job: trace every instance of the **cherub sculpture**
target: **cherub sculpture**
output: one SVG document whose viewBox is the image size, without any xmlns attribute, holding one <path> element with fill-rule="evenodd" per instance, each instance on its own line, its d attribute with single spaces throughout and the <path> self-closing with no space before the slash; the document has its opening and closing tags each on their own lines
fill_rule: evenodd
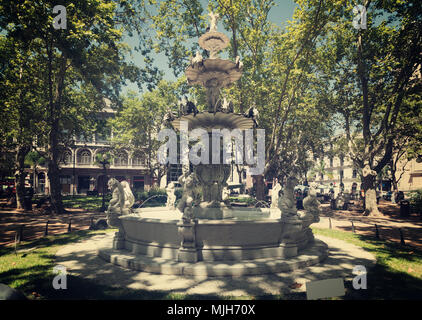
<svg viewBox="0 0 422 320">
<path fill-rule="evenodd" d="M 220 14 L 211 12 L 208 14 L 210 18 L 210 23 L 209 32 L 217 32 L 217 24 L 219 17 L 219 15 Z"/>
<path fill-rule="evenodd" d="M 304 210 L 309 214 L 313 215 L 314 222 L 319 222 L 320 220 L 319 216 L 320 212 L 320 203 L 317 199 L 317 190 L 314 184 L 311 184 L 310 188 L 309 189 L 307 197 L 304 198 L 303 203 Z"/>
<path fill-rule="evenodd" d="M 132 206 L 134 205 L 135 199 L 135 198 L 131 190 L 129 183 L 126 181 L 122 181 L 121 184 L 123 188 L 124 192 L 124 205 L 122 211 L 123 214 L 128 214 L 132 213 Z"/>
<path fill-rule="evenodd" d="M 167 197 L 166 207 L 170 209 L 174 209 L 175 207 L 176 198 L 175 191 L 175 184 L 174 182 L 170 182 L 167 187 L 166 189 Z"/>
<path fill-rule="evenodd" d="M 187 172 L 179 178 L 179 183 L 183 184 L 183 194 L 176 208 L 182 213 L 182 219 L 186 222 L 190 222 L 193 218 L 193 207 L 196 197 L 194 187 L 195 189 L 195 184 L 196 180 L 195 178 L 195 174 Z"/>
<path fill-rule="evenodd" d="M 233 105 L 231 101 L 228 101 L 226 97 L 224 97 L 223 102 L 221 106 L 222 112 L 229 113 L 233 113 L 234 110 Z"/>
<path fill-rule="evenodd" d="M 282 213 L 282 216 L 293 216 L 297 215 L 296 201 L 294 193 L 294 189 L 298 182 L 298 180 L 294 177 L 289 177 L 287 180 L 282 197 L 279 198 L 279 201 L 278 206 Z"/>
<path fill-rule="evenodd" d="M 204 66 L 203 59 L 203 58 L 199 51 L 196 51 L 196 53 L 195 57 L 192 58 L 190 62 L 193 69 L 194 68 L 202 68 Z"/>
<path fill-rule="evenodd" d="M 240 61 L 240 57 L 238 56 L 237 56 L 235 62 L 236 68 L 241 69 L 243 69 L 243 63 L 244 62 Z"/>
<path fill-rule="evenodd" d="M 109 203 L 108 209 L 106 211 L 107 221 L 110 226 L 118 227 L 119 225 L 117 217 L 123 214 L 123 210 L 125 205 L 125 193 L 124 189 L 122 185 L 119 181 L 114 178 L 110 178 L 108 182 L 108 186 L 112 193 L 112 198 Z"/>
<path fill-rule="evenodd" d="M 277 179 L 276 182 L 272 189 L 271 196 L 271 208 L 276 208 L 278 207 L 279 195 L 279 194 L 281 190 L 281 186 Z"/>
</svg>

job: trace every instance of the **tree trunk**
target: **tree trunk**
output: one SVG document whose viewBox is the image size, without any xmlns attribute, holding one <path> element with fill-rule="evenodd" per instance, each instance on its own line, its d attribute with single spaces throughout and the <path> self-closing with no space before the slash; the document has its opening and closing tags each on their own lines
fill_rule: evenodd
<svg viewBox="0 0 422 320">
<path fill-rule="evenodd" d="M 25 207 L 24 203 L 25 189 L 25 179 L 26 175 L 24 170 L 25 160 L 26 156 L 30 150 L 30 146 L 19 146 L 16 156 L 16 167 L 17 169 L 15 175 L 16 197 L 17 209 L 22 211 Z"/>
<path fill-rule="evenodd" d="M 48 176 L 50 184 L 50 200 L 52 212 L 56 214 L 61 214 L 65 212 L 62 200 L 60 178 L 60 170 L 58 165 L 59 159 L 59 149 L 57 136 L 58 124 L 57 120 L 52 124 L 52 129 L 50 133 L 50 154 L 48 164 Z"/>
<path fill-rule="evenodd" d="M 264 176 L 262 175 L 261 175 L 252 176 L 255 178 L 256 196 L 256 199 L 259 200 L 265 200 L 265 189 Z"/>
<path fill-rule="evenodd" d="M 367 174 L 367 175 L 362 177 L 362 186 L 365 194 L 364 201 L 365 215 L 374 216 L 382 215 L 381 214 L 379 210 L 378 211 L 376 192 L 375 181 L 376 183 L 376 175 L 371 174 Z"/>
<path fill-rule="evenodd" d="M 100 211 L 103 212 L 107 210 L 105 203 L 105 196 L 107 188 L 107 183 L 106 185 L 107 177 L 107 169 L 105 164 L 103 164 L 103 174 L 104 174 L 103 178 L 103 182 L 102 201 L 102 205 Z"/>
</svg>

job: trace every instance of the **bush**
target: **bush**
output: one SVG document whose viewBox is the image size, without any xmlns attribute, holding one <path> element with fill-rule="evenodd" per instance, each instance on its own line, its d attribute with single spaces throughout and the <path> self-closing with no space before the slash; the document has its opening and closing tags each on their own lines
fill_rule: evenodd
<svg viewBox="0 0 422 320">
<path fill-rule="evenodd" d="M 147 200 L 149 204 L 158 203 L 163 203 L 165 204 L 167 200 L 166 192 L 164 189 L 154 188 L 153 188 L 148 191 L 136 191 L 134 195 L 137 201 L 141 201 L 143 202 Z"/>
<path fill-rule="evenodd" d="M 413 212 L 421 213 L 422 211 L 422 189 L 421 189 L 414 191 L 410 192 L 409 196 L 410 200 L 410 204 Z"/>
<path fill-rule="evenodd" d="M 230 202 L 246 203 L 247 206 L 255 205 L 256 201 L 254 198 L 249 197 L 230 197 L 228 198 Z"/>
</svg>

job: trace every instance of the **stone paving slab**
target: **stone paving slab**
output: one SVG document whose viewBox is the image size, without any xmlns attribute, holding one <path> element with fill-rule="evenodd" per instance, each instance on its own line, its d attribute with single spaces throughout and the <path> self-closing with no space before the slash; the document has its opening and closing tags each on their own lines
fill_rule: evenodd
<svg viewBox="0 0 422 320">
<path fill-rule="evenodd" d="M 329 248 L 329 256 L 320 264 L 288 272 L 284 272 L 273 274 L 251 275 L 236 277 L 218 277 L 208 278 L 202 275 L 184 276 L 168 274 L 157 274 L 126 269 L 107 262 L 97 256 L 97 250 L 110 248 L 113 234 L 109 233 L 105 235 L 99 235 L 83 241 L 63 247 L 56 253 L 56 263 L 65 266 L 70 274 L 84 278 L 91 279 L 100 284 L 116 287 L 123 287 L 146 290 L 188 294 L 202 294 L 226 296 L 243 296 L 247 295 L 258 296 L 270 294 L 281 294 L 291 292 L 302 292 L 306 290 L 305 283 L 309 281 L 321 280 L 341 277 L 346 280 L 351 280 L 354 276 L 352 270 L 357 265 L 363 265 L 368 269 L 374 265 L 376 260 L 374 256 L 361 248 L 343 241 L 317 235 L 316 238 L 326 243 Z M 296 290 L 289 287 L 295 283 L 302 284 Z"/>
</svg>

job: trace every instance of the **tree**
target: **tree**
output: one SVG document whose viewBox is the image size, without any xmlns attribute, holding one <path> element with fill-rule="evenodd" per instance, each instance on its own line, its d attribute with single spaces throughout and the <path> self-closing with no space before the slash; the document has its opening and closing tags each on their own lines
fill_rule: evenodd
<svg viewBox="0 0 422 320">
<path fill-rule="evenodd" d="M 342 4 L 338 2 L 324 1 L 298 1 L 299 7 L 295 12 L 293 19 L 286 29 L 278 28 L 267 19 L 274 2 L 269 0 L 256 1 L 218 0 L 209 2 L 209 8 L 219 13 L 225 28 L 231 32 L 231 46 L 227 49 L 231 60 L 240 55 L 244 65 L 242 78 L 233 86 L 222 91 L 232 101 L 236 112 L 243 112 L 252 105 L 256 106 L 260 115 L 260 128 L 266 129 L 266 165 L 264 176 L 256 176 L 257 186 L 257 198 L 264 198 L 264 177 L 269 178 L 288 175 L 304 171 L 311 165 L 306 156 L 308 150 L 318 148 L 322 141 L 330 133 L 325 125 L 329 118 L 322 107 L 321 98 L 316 96 L 315 92 L 320 91 L 325 85 L 314 73 L 313 63 L 317 62 L 323 52 L 318 53 L 317 44 L 328 22 L 334 22 Z M 167 1 L 166 6 L 166 15 L 162 12 L 153 17 L 155 25 L 166 26 L 165 33 L 170 42 L 161 42 L 157 49 L 167 52 L 173 49 L 176 39 L 179 47 L 188 48 L 193 39 L 196 44 L 197 38 L 206 31 L 200 28 L 207 13 L 203 13 L 199 1 Z M 183 19 L 171 19 L 172 15 L 180 11 L 190 15 L 194 12 L 202 19 L 190 25 Z M 177 71 L 187 64 L 187 56 L 178 55 L 183 60 Z M 198 98 L 198 104 L 202 103 L 201 95 L 195 87 L 192 91 Z M 188 34 L 186 41 L 180 34 Z M 162 27 L 155 32 L 162 34 Z"/>
<path fill-rule="evenodd" d="M 2 106 L 0 113 L 0 117 L 2 121 L 0 132 L 2 149 L 7 150 L 5 155 L 12 151 L 14 158 L 13 168 L 15 177 L 16 197 L 17 209 L 24 209 L 25 183 L 25 161 L 26 157 L 31 150 L 34 142 L 34 137 L 39 134 L 39 126 L 35 125 L 41 118 L 40 106 L 46 102 L 41 93 L 42 86 L 39 78 L 32 76 L 41 70 L 36 58 L 31 54 L 36 45 L 34 41 L 23 42 L 19 40 L 14 41 L 0 35 L 0 48 L 1 56 L 5 58 L 2 68 L 0 86 L 0 102 Z"/>
<path fill-rule="evenodd" d="M 162 143 L 156 139 L 159 131 L 164 127 L 164 117 L 169 107 L 177 115 L 177 104 L 181 82 L 172 83 L 165 81 L 161 81 L 155 90 L 145 93 L 140 97 L 134 92 L 129 92 L 123 100 L 123 105 L 117 114 L 115 118 L 110 120 L 114 136 L 112 141 L 112 145 L 115 150 L 124 149 L 128 150 L 135 154 L 141 154 L 145 155 L 146 164 L 151 178 L 155 177 L 158 183 L 165 172 L 165 167 L 157 161 L 157 152 Z"/>
<path fill-rule="evenodd" d="M 146 67 L 142 70 L 126 60 L 125 56 L 129 51 L 129 47 L 123 42 L 124 30 L 142 32 L 140 26 L 141 20 L 135 14 L 144 7 L 143 1 L 72 1 L 66 3 L 67 21 L 66 29 L 55 30 L 53 26 L 53 13 L 54 1 L 33 2 L 27 1 L 3 1 L 0 6 L 0 28 L 12 41 L 34 44 L 29 53 L 36 63 L 37 73 L 27 67 L 22 69 L 28 74 L 33 74 L 26 79 L 39 81 L 40 91 L 38 96 L 46 100 L 41 106 L 40 110 L 42 118 L 36 125 L 41 131 L 37 138 L 38 149 L 47 161 L 52 210 L 61 214 L 64 210 L 61 198 L 61 188 L 59 178 L 60 145 L 85 126 L 79 119 L 87 118 L 103 107 L 103 97 L 109 97 L 114 103 L 119 104 L 119 96 L 121 85 L 128 79 L 141 85 L 148 81 L 148 87 L 152 87 L 159 74 L 150 65 L 152 60 L 148 55 L 148 48 L 142 52 L 148 59 Z"/>
<path fill-rule="evenodd" d="M 351 27 L 353 3 L 347 3 L 344 13 L 328 33 L 324 48 L 331 57 L 324 61 L 328 62 L 321 70 L 325 79 L 330 83 L 332 96 L 327 104 L 344 117 L 342 124 L 349 146 L 349 154 L 356 167 L 362 170 L 362 185 L 365 192 L 365 213 L 369 215 L 379 214 L 376 202 L 375 182 L 377 174 L 391 161 L 399 118 L 404 114 L 404 102 L 409 95 L 416 94 L 420 97 L 420 76 L 417 71 L 421 64 L 422 26 L 422 13 L 420 1 L 365 1 L 364 5 L 368 14 L 368 28 L 357 30 Z"/>
</svg>

